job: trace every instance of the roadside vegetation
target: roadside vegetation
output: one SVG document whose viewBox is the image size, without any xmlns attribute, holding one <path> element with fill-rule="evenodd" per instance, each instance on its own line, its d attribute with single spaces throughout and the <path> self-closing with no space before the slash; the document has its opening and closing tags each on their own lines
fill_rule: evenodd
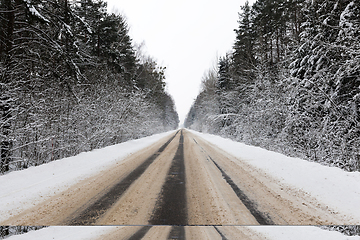
<svg viewBox="0 0 360 240">
<path fill-rule="evenodd" d="M 360 0 L 348 0 L 344 1 L 330 0 L 311 1 L 287 0 L 258 0 L 251 6 L 247 3 L 241 7 L 233 48 L 227 55 L 220 58 L 217 66 L 206 73 L 203 78 L 202 89 L 187 116 L 184 126 L 196 130 L 216 134 L 249 144 L 333 166 L 339 167 L 348 171 L 360 171 L 360 38 Z"/>
<path fill-rule="evenodd" d="M 157 64 L 151 57 L 145 56 L 129 37 L 127 23 L 124 17 L 118 14 L 109 14 L 106 9 L 106 3 L 100 0 L 85 0 L 73 1 L 63 0 L 47 1 L 28 0 L 24 1 L 10 0 L 1 0 L 0 5 L 0 144 L 1 151 L 0 173 L 26 168 L 86 151 L 177 128 L 179 121 L 172 98 L 165 92 L 165 69 Z"/>
</svg>

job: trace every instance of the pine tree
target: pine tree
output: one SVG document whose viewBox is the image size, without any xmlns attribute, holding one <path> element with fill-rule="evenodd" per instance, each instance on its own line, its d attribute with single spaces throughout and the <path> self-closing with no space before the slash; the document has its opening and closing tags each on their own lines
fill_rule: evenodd
<svg viewBox="0 0 360 240">
<path fill-rule="evenodd" d="M 136 67 L 136 58 L 134 50 L 132 45 L 131 40 L 128 34 L 128 28 L 126 23 L 122 16 L 113 14 L 108 15 L 100 22 L 99 27 L 97 34 L 98 39 L 97 46 L 97 52 L 98 56 L 110 66 L 112 67 L 112 70 L 122 75 L 125 81 L 127 88 L 132 89 L 134 86 L 134 78 Z"/>
<path fill-rule="evenodd" d="M 287 1 L 283 0 L 278 1 L 272 0 L 259 0 L 254 3 L 252 8 L 254 17 L 254 26 L 258 42 L 257 52 L 260 53 L 259 57 L 260 57 L 262 62 L 263 62 L 267 65 L 271 66 L 275 63 L 280 63 L 283 59 L 284 51 L 285 51 L 284 47 L 286 44 L 286 34 L 288 17 L 285 13 L 287 9 Z"/>
<path fill-rule="evenodd" d="M 219 111 L 221 122 L 221 127 L 229 126 L 232 124 L 234 115 L 237 113 L 236 107 L 237 97 L 238 94 L 235 90 L 236 85 L 234 81 L 233 75 L 231 71 L 231 58 L 228 56 L 219 59 L 218 76 L 216 85 L 217 89 L 216 91 L 218 96 L 219 106 Z"/>
<path fill-rule="evenodd" d="M 235 30 L 236 34 L 236 39 L 235 43 L 233 47 L 234 51 L 233 56 L 233 60 L 237 74 L 241 76 L 243 82 L 251 81 L 252 76 L 251 71 L 255 65 L 254 44 L 255 42 L 252 21 L 253 16 L 252 15 L 251 8 L 248 1 L 241 8 L 242 12 L 239 15 L 239 19 L 238 21 L 239 25 L 238 29 Z"/>
</svg>

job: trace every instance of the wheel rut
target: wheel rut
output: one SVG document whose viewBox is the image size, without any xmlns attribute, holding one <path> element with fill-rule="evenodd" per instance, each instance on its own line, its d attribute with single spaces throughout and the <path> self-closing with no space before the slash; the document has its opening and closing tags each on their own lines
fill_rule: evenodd
<svg viewBox="0 0 360 240">
<path fill-rule="evenodd" d="M 95 223 L 111 206 L 117 202 L 117 201 L 122 195 L 130 186 L 133 182 L 137 180 L 154 161 L 164 150 L 176 136 L 179 131 L 178 131 L 164 144 L 158 149 L 158 151 L 149 157 L 140 165 L 124 178 L 107 191 L 104 195 L 99 198 L 93 203 L 91 199 L 89 202 L 92 202 L 89 207 L 88 204 L 85 209 L 81 209 L 77 211 L 70 217 L 65 221 L 65 224 L 70 225 L 90 225 Z"/>
<path fill-rule="evenodd" d="M 174 158 L 173 157 L 172 163 L 167 175 L 166 179 L 159 197 L 154 210 L 153 215 L 149 222 L 152 225 L 187 225 L 187 215 L 186 192 L 185 173 L 184 150 L 184 138 L 181 130 L 179 145 Z"/>
<path fill-rule="evenodd" d="M 169 239 L 179 239 L 183 240 L 187 239 L 185 237 L 185 227 L 183 226 L 173 226 L 171 229 L 171 230 L 167 238 L 167 239 L 171 240 Z"/>
<path fill-rule="evenodd" d="M 254 201 L 250 200 L 247 196 L 234 182 L 230 177 L 203 148 L 199 145 L 197 141 L 193 138 L 193 139 L 195 143 L 201 150 L 206 156 L 207 160 L 212 162 L 221 173 L 226 182 L 228 183 L 236 195 L 246 207 L 255 218 L 260 225 L 274 225 L 274 222 L 273 222 L 268 214 L 260 211 L 257 209 L 257 205 Z"/>
<path fill-rule="evenodd" d="M 225 236 L 218 228 L 219 227 L 214 226 L 214 228 L 220 236 L 222 240 L 228 240 Z"/>
<path fill-rule="evenodd" d="M 153 226 L 144 226 L 141 228 L 130 237 L 129 236 L 128 240 L 135 240 L 142 239 L 148 232 L 151 228 Z"/>
</svg>

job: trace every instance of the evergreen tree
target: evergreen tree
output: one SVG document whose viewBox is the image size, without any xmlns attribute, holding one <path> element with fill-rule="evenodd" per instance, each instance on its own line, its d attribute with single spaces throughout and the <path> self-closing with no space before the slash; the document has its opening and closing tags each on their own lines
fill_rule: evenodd
<svg viewBox="0 0 360 240">
<path fill-rule="evenodd" d="M 287 0 L 259 0 L 254 3 L 252 8 L 254 17 L 254 26 L 256 34 L 258 41 L 258 46 L 256 50 L 259 54 L 261 61 L 270 66 L 283 60 L 282 57 L 285 51 L 284 47 L 286 44 L 286 34 L 288 17 L 285 13 L 287 8 Z"/>
<path fill-rule="evenodd" d="M 99 30 L 97 33 L 98 42 L 97 43 L 97 53 L 100 58 L 105 60 L 110 67 L 116 72 L 121 74 L 125 81 L 126 86 L 130 89 L 136 84 L 133 82 L 136 68 L 136 59 L 134 50 L 132 46 L 131 40 L 128 34 L 128 30 L 127 25 L 125 21 L 120 15 L 110 14 L 105 17 L 99 24 Z"/>
<path fill-rule="evenodd" d="M 242 13 L 239 13 L 239 19 L 238 21 L 239 25 L 238 29 L 235 30 L 236 34 L 236 39 L 235 43 L 233 47 L 234 51 L 233 56 L 235 68 L 238 74 L 243 78 L 242 82 L 251 81 L 252 76 L 251 75 L 251 71 L 255 64 L 254 45 L 255 41 L 252 23 L 253 18 L 250 6 L 248 0 L 241 8 Z"/>
<path fill-rule="evenodd" d="M 235 90 L 235 85 L 236 87 L 231 69 L 231 57 L 227 56 L 219 59 L 219 63 L 218 72 L 218 77 L 216 85 L 219 104 L 219 110 L 221 122 L 221 127 L 229 126 L 232 124 L 234 116 L 237 112 L 236 106 L 237 98 L 237 93 Z"/>
</svg>

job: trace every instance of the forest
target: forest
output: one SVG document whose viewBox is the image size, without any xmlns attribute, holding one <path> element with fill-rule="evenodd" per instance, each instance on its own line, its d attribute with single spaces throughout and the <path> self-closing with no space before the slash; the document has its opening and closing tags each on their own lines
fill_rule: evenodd
<svg viewBox="0 0 360 240">
<path fill-rule="evenodd" d="M 241 7 L 233 46 L 225 56 L 219 58 L 217 66 L 204 73 L 201 90 L 190 110 L 185 121 L 185 127 L 200 131 L 219 135 L 249 144 L 327 165 L 341 168 L 347 171 L 360 171 L 360 165 L 360 5 L 360 0 L 257 0 L 251 6 L 248 2 Z"/>
<path fill-rule="evenodd" d="M 129 28 L 125 18 L 121 15 L 107 12 L 106 3 L 101 0 L 0 0 L 0 146 L 1 150 L 0 173 L 27 168 L 83 152 L 177 128 L 179 121 L 173 100 L 165 90 L 165 68 L 158 65 L 153 59 L 142 52 L 141 47 L 133 43 L 129 35 Z"/>
</svg>

